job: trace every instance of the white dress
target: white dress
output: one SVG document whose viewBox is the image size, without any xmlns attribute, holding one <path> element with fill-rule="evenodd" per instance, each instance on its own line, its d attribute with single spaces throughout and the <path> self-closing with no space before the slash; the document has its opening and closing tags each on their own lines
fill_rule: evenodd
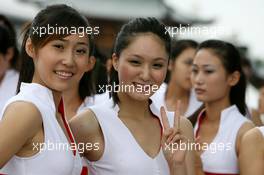
<svg viewBox="0 0 264 175">
<path fill-rule="evenodd" d="M 203 169 L 205 173 L 228 174 L 239 174 L 238 159 L 236 153 L 236 140 L 238 132 L 241 127 L 245 122 L 249 122 L 249 120 L 240 113 L 236 105 L 232 105 L 221 112 L 221 117 L 218 131 L 215 137 L 212 142 L 208 145 L 204 145 L 204 151 L 201 155 L 202 165 L 203 163 Z M 199 129 L 205 114 L 205 109 L 200 114 L 194 128 L 195 137 L 199 136 Z"/>
<path fill-rule="evenodd" d="M 44 138 L 43 149 L 34 155 L 29 157 L 21 157 L 14 155 L 5 165 L 1 170 L 0 168 L 0 173 L 11 175 L 80 175 L 82 170 L 82 162 L 78 152 L 70 147 L 74 142 L 74 141 L 70 144 L 67 139 L 67 138 L 62 129 L 57 121 L 56 116 L 56 111 L 52 93 L 49 89 L 39 84 L 33 83 L 22 83 L 19 94 L 13 97 L 8 101 L 3 110 L 1 114 L 1 119 L 2 119 L 4 111 L 10 103 L 17 101 L 23 101 L 31 103 L 39 110 L 41 115 L 44 129 Z M 67 123 L 64 116 L 63 120 L 66 128 L 68 130 L 69 138 L 73 139 L 71 132 Z M 37 147 L 34 149 L 40 149 L 40 145 L 34 145 Z"/>
<path fill-rule="evenodd" d="M 119 109 L 117 104 L 114 108 L 113 106 L 113 101 L 110 99 L 104 103 L 99 105 L 92 106 L 91 109 L 94 113 L 101 127 L 103 134 L 105 144 L 103 156 L 97 161 L 92 161 L 86 160 L 89 165 L 89 171 L 91 175 L 169 175 L 169 168 L 166 160 L 161 149 L 155 158 L 152 158 L 146 154 L 137 142 L 130 131 L 123 122 L 119 119 L 118 114 Z M 153 113 L 157 113 L 156 109 L 151 104 L 150 108 Z"/>
</svg>

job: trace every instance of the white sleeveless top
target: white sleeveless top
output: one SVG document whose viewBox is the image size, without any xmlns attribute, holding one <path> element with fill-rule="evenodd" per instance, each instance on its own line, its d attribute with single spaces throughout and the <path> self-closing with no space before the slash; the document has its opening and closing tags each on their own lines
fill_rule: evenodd
<svg viewBox="0 0 264 175">
<path fill-rule="evenodd" d="M 130 131 L 120 119 L 118 116 L 119 107 L 116 104 L 113 108 L 113 101 L 110 99 L 104 103 L 99 105 L 92 106 L 91 109 L 94 113 L 101 127 L 103 134 L 105 145 L 104 152 L 101 158 L 97 161 L 92 161 L 86 160 L 89 165 L 89 175 L 153 175 L 169 175 L 169 168 L 166 160 L 161 149 L 157 156 L 153 159 L 147 155 L 137 142 Z M 150 106 L 151 110 L 155 110 L 151 104 Z"/>
<path fill-rule="evenodd" d="M 1 82 L 0 83 L 0 110 L 1 112 L 6 102 L 12 97 L 16 95 L 16 91 L 19 75 L 19 74 L 16 70 L 10 69 L 6 71 L 4 76 Z"/>
<path fill-rule="evenodd" d="M 240 113 L 236 105 L 232 105 L 232 106 L 225 109 L 221 112 L 221 117 L 218 131 L 215 137 L 205 151 L 201 154 L 201 158 L 203 166 L 204 173 L 230 174 L 239 174 L 238 160 L 236 153 L 236 140 L 238 132 L 240 128 L 245 122 L 249 122 L 249 120 Z M 199 116 L 194 128 L 195 137 L 199 136 L 199 127 L 205 114 L 205 110 L 203 110 Z"/>
<path fill-rule="evenodd" d="M 157 91 L 150 97 L 153 102 L 153 103 L 156 107 L 156 108 L 160 109 L 161 105 L 162 107 L 163 105 L 166 110 L 168 115 L 173 116 L 174 116 L 174 112 L 172 111 L 168 111 L 166 107 L 165 96 L 167 88 L 167 84 L 163 83 Z M 184 115 L 186 117 L 188 117 L 192 115 L 200 106 L 201 108 L 202 102 L 199 102 L 195 96 L 195 94 L 193 90 L 191 90 L 189 101 L 189 103 L 186 111 Z"/>
<path fill-rule="evenodd" d="M 2 119 L 4 111 L 10 103 L 17 101 L 25 101 L 34 104 L 39 111 L 41 115 L 44 128 L 44 146 L 42 150 L 34 155 L 29 157 L 19 157 L 15 155 L 10 159 L 2 169 L 0 169 L 0 173 L 11 175 L 80 175 L 82 170 L 82 164 L 81 159 L 78 152 L 74 151 L 70 149 L 70 145 L 62 129 L 57 121 L 56 116 L 56 111 L 52 93 L 49 89 L 39 84 L 33 83 L 21 83 L 20 93 L 9 100 L 5 106 L 1 114 Z M 39 147 L 34 149 L 40 149 L 39 145 L 34 145 Z"/>
</svg>

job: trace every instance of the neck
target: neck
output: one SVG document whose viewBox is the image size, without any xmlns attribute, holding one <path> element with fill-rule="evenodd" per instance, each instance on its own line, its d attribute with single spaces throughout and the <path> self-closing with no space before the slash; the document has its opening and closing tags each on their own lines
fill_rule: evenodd
<svg viewBox="0 0 264 175">
<path fill-rule="evenodd" d="M 63 93 L 63 97 L 65 112 L 66 115 L 68 120 L 70 120 L 75 114 L 76 116 L 77 111 L 79 107 L 82 103 L 83 102 L 80 97 L 79 95 L 78 88 L 79 87 L 72 89 L 71 89 L 67 91 L 64 91 Z"/>
<path fill-rule="evenodd" d="M 119 107 L 120 110 L 119 113 L 121 117 L 127 117 L 135 119 L 141 120 L 147 117 L 151 116 L 151 112 L 149 108 L 149 101 L 147 100 L 142 101 L 136 100 L 124 93 L 118 93 L 118 96 L 120 100 Z"/>
<path fill-rule="evenodd" d="M 205 104 L 206 112 L 206 116 L 205 120 L 207 120 L 209 122 L 214 122 L 212 123 L 218 122 L 220 121 L 221 113 L 223 110 L 227 108 L 231 105 L 228 96 L 226 96 L 226 97 L 220 100 L 213 102 L 207 103 Z"/>
<path fill-rule="evenodd" d="M 60 101 L 62 97 L 62 93 L 57 91 L 54 91 L 52 90 L 53 97 L 56 109 L 57 114 L 58 113 L 58 109 Z"/>
<path fill-rule="evenodd" d="M 190 90 L 187 90 L 178 86 L 171 82 L 171 83 L 168 84 L 168 87 L 165 95 L 165 99 L 166 103 L 170 104 L 170 105 L 174 106 L 176 105 L 178 100 L 181 100 L 182 105 L 187 106 L 188 106 L 190 94 Z M 184 110 L 183 112 L 185 112 Z"/>
</svg>

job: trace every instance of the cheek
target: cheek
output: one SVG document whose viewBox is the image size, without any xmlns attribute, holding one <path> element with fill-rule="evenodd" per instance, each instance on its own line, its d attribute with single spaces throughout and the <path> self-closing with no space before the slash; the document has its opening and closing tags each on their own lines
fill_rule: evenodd
<svg viewBox="0 0 264 175">
<path fill-rule="evenodd" d="M 137 74 L 137 69 L 128 65 L 124 64 L 122 65 L 120 65 L 118 71 L 119 82 L 127 82 L 134 79 L 134 78 Z"/>
<path fill-rule="evenodd" d="M 154 84 L 156 84 L 160 85 L 164 82 L 166 75 L 167 69 L 163 69 L 161 70 L 153 70 L 152 75 L 152 79 L 154 80 Z"/>
</svg>

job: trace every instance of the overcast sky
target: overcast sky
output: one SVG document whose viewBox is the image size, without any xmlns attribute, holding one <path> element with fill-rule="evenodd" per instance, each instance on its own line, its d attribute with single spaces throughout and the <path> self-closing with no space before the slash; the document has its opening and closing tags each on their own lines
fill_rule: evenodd
<svg viewBox="0 0 264 175">
<path fill-rule="evenodd" d="M 222 32 L 218 32 L 218 38 L 232 38 L 240 43 L 249 47 L 250 55 L 254 58 L 258 57 L 263 59 L 264 61 L 264 0 L 200 0 L 166 0 L 171 6 L 180 12 L 187 15 L 195 15 L 205 19 L 212 18 L 218 19 L 213 25 L 213 27 L 217 26 L 225 30 Z M 208 36 L 191 36 L 197 40 L 203 40 L 208 39 Z"/>
</svg>

